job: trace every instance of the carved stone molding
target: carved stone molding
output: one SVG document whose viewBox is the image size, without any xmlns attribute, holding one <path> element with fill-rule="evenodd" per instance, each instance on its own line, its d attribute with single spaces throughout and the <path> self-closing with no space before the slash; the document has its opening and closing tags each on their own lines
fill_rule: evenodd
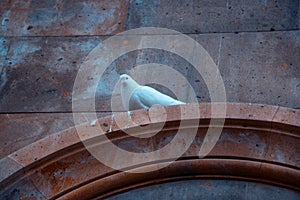
<svg viewBox="0 0 300 200">
<path fill-rule="evenodd" d="M 186 104 L 184 109 L 191 110 L 191 115 L 184 116 L 184 120 L 195 120 L 192 114 L 192 109 L 199 108 L 200 112 L 200 121 L 197 134 L 193 142 L 180 158 L 162 169 L 146 173 L 130 173 L 116 170 L 109 168 L 93 157 L 83 144 L 81 139 L 85 138 L 85 143 L 91 140 L 93 145 L 104 145 L 93 142 L 98 137 L 105 135 L 118 147 L 128 151 L 137 152 L 150 151 L 160 149 L 170 141 L 176 133 L 181 118 L 179 106 L 165 107 L 159 107 L 155 109 L 156 117 L 153 121 L 149 116 L 149 112 L 145 110 L 132 111 L 130 119 L 127 113 L 119 113 L 115 115 L 124 120 L 127 129 L 135 129 L 140 125 L 144 125 L 164 123 L 164 118 L 160 117 L 160 113 L 166 113 L 167 119 L 162 129 L 153 137 L 141 139 L 127 135 L 121 130 L 126 127 L 119 127 L 111 116 L 98 119 L 97 124 L 103 128 L 102 132 L 92 131 L 88 133 L 78 133 L 74 127 L 46 137 L 19 150 L 0 160 L 1 172 L 0 176 L 2 192 L 0 197 L 12 197 L 18 190 L 18 195 L 23 197 L 38 196 L 48 199 L 77 199 L 104 198 L 139 187 L 178 180 L 203 179 L 230 179 L 250 181 L 265 183 L 300 191 L 300 131 L 300 111 L 282 107 L 253 104 L 229 103 L 227 107 L 227 113 L 222 133 L 217 143 L 209 154 L 203 158 L 198 157 L 199 150 L 211 119 L 211 104 Z M 164 164 L 169 160 L 156 160 L 155 162 L 129 166 L 133 170 L 155 167 L 159 164 Z M 93 130 L 96 126 L 87 123 L 81 125 Z M 111 155 L 109 151 L 102 154 Z"/>
</svg>

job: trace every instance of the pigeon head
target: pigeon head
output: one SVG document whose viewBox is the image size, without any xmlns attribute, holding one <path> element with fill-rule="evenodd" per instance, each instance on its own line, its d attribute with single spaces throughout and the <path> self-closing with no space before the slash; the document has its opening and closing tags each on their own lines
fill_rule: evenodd
<svg viewBox="0 0 300 200">
<path fill-rule="evenodd" d="M 126 74 L 122 74 L 121 76 L 120 74 L 120 78 L 119 80 L 121 84 L 121 90 L 122 88 L 125 89 L 126 87 L 126 90 L 131 92 L 136 88 L 140 86 L 135 80 L 128 75 Z"/>
<path fill-rule="evenodd" d="M 134 90 L 141 86 L 133 79 L 130 76 L 126 74 L 122 74 L 119 79 L 120 83 L 120 87 L 122 99 L 122 101 L 124 108 L 128 110 L 129 108 L 129 101 L 132 94 Z"/>
<path fill-rule="evenodd" d="M 130 88 L 134 87 L 134 88 L 139 86 L 139 84 L 132 78 L 128 75 L 127 74 L 124 74 L 120 75 L 120 81 L 122 85 L 122 87 L 132 87 Z"/>
<path fill-rule="evenodd" d="M 125 74 L 122 74 L 121 76 L 120 74 L 120 80 L 122 84 L 123 85 L 129 84 L 127 83 L 131 81 L 129 80 L 133 80 L 132 79 L 129 75 Z"/>
</svg>

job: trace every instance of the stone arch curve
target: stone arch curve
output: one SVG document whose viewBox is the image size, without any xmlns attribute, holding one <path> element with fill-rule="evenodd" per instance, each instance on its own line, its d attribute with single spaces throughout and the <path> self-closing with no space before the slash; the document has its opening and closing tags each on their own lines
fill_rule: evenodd
<svg viewBox="0 0 300 200">
<path fill-rule="evenodd" d="M 79 137 L 74 127 L 44 138 L 21 149 L 0 160 L 2 197 L 9 197 L 14 191 L 18 191 L 25 197 L 32 195 L 47 199 L 78 199 L 105 198 L 131 190 L 161 183 L 195 179 L 224 179 L 249 181 L 267 184 L 289 189 L 300 193 L 300 111 L 283 107 L 253 104 L 231 103 L 226 105 L 228 110 L 224 128 L 217 144 L 211 152 L 204 158 L 199 159 L 197 155 L 210 119 L 210 112 L 211 104 L 197 104 L 201 114 L 197 136 L 188 150 L 178 159 L 169 166 L 154 172 L 139 174 L 128 173 L 115 170 L 107 167 L 97 160 L 86 150 Z M 109 116 L 98 120 L 99 125 L 103 127 L 104 132 L 93 135 L 86 135 L 87 140 L 95 138 L 102 134 L 109 134 L 110 139 L 116 144 L 133 151 L 142 150 L 148 142 L 124 135 L 120 129 Z M 179 106 L 165 107 L 168 117 L 164 127 L 150 143 L 158 148 L 168 142 L 168 138 L 172 137 L 176 132 L 180 119 Z M 150 123 L 147 110 L 137 110 L 132 113 L 132 120 L 138 120 L 139 125 L 146 125 Z M 135 168 L 151 167 L 153 162 L 138 166 L 131 166 Z M 157 163 L 164 163 L 168 160 L 158 160 Z M 188 104 L 187 108 L 195 105 Z M 112 132 L 106 133 L 111 128 Z"/>
</svg>

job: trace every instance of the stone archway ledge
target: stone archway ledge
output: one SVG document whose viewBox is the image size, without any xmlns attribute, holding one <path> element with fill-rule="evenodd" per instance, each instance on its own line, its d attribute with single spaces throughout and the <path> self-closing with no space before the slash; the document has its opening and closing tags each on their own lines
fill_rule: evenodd
<svg viewBox="0 0 300 200">
<path fill-rule="evenodd" d="M 199 137 L 195 138 L 195 142 L 183 156 L 166 169 L 176 165 L 184 167 L 184 161 L 187 166 L 192 162 L 210 162 L 209 167 L 214 171 L 206 171 L 208 177 L 235 177 L 239 179 L 245 179 L 267 182 L 295 189 L 300 191 L 300 183 L 295 182 L 300 178 L 300 160 L 299 156 L 300 148 L 300 110 L 268 105 L 233 103 L 226 104 L 227 110 L 223 132 L 217 144 L 210 154 L 202 160 L 195 159 L 199 150 L 199 145 L 211 118 L 211 103 L 193 104 L 181 105 L 181 108 L 186 110 L 188 114 L 184 116 L 184 120 L 194 120 L 193 109 L 199 109 L 200 113 Z M 166 135 L 173 135 L 172 130 L 176 130 L 178 121 L 183 119 L 180 113 L 180 106 L 173 106 L 169 107 L 157 107 L 152 114 L 157 117 L 151 119 L 147 110 L 137 110 L 132 112 L 129 119 L 127 113 L 114 114 L 124 120 L 119 127 L 111 116 L 101 118 L 96 122 L 102 127 L 102 132 L 89 122 L 81 125 L 90 130 L 85 133 L 78 133 L 74 127 L 65 130 L 48 136 L 17 151 L 0 160 L 0 187 L 5 189 L 1 192 L 6 192 L 22 180 L 28 178 L 41 194 L 48 199 L 77 194 L 70 191 L 80 191 L 83 187 L 94 188 L 90 184 L 104 181 L 109 180 L 116 171 L 107 167 L 91 158 L 82 144 L 82 140 L 90 140 L 103 134 L 108 135 L 115 141 L 124 140 L 124 135 L 120 134 L 122 128 L 135 128 L 135 126 L 157 123 L 163 123 L 165 119 L 161 117 L 161 113 L 167 113 L 167 120 L 165 126 L 161 131 Z M 75 164 L 78 159 L 85 162 L 90 170 L 99 169 L 97 173 L 78 179 L 66 176 L 56 183 L 65 182 L 59 189 L 55 187 L 50 176 L 59 170 L 64 174 L 68 169 L 77 174 L 83 173 L 82 169 Z M 255 173 L 238 173 L 254 163 L 256 167 L 248 169 L 254 169 L 259 171 L 259 177 L 255 177 Z M 220 166 L 226 166 L 238 169 L 235 174 L 230 170 L 222 171 Z M 84 156 L 80 158 L 78 156 L 83 154 L 90 157 L 88 162 Z M 66 166 L 62 167 L 62 162 L 70 161 Z M 97 162 L 92 168 L 89 162 Z M 192 168 L 187 174 L 193 174 Z M 200 173 L 204 178 L 206 173 Z M 218 115 L 213 117 L 218 120 Z M 53 186 L 49 190 L 49 184 Z M 64 182 L 69 179 L 73 181 Z"/>
<path fill-rule="evenodd" d="M 186 160 L 179 160 L 160 170 L 154 171 L 150 173 L 139 173 L 129 174 L 125 172 L 117 172 L 108 176 L 87 183 L 83 186 L 75 189 L 71 192 L 66 193 L 60 196 L 54 197 L 60 199 L 86 199 L 95 197 L 102 199 L 134 189 L 147 186 L 161 183 L 185 180 L 202 179 L 227 179 L 234 180 L 251 181 L 274 185 L 300 191 L 299 190 L 299 184 L 297 181 L 300 177 L 299 171 L 292 169 L 267 163 L 245 160 L 223 159 L 192 159 Z M 148 168 L 151 167 L 155 168 L 156 164 L 144 166 Z M 295 187 L 291 187 L 291 185 L 298 185 Z"/>
</svg>

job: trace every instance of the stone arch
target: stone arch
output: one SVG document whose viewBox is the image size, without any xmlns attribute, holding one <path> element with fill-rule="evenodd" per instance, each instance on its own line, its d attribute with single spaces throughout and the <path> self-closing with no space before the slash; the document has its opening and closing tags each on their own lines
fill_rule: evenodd
<svg viewBox="0 0 300 200">
<path fill-rule="evenodd" d="M 142 188 L 150 185 L 181 180 L 202 179 L 237 180 L 248 181 L 267 184 L 289 189 L 296 192 L 300 192 L 300 160 L 299 156 L 300 148 L 300 111 L 282 107 L 253 104 L 231 103 L 227 105 L 227 115 L 222 135 L 213 150 L 204 158 L 198 158 L 197 154 L 210 120 L 210 112 L 211 104 L 199 104 L 199 109 L 201 114 L 198 133 L 189 149 L 177 160 L 165 168 L 152 172 L 140 174 L 128 173 L 115 170 L 104 165 L 93 157 L 86 149 L 82 143 L 74 127 L 49 136 L 27 146 L 11 154 L 0 161 L 1 169 L 1 188 L 4 188 L 1 197 L 11 197 L 16 190 L 25 197 L 31 195 L 48 199 L 84 199 L 108 197 L 138 188 Z M 101 134 L 107 134 L 116 145 L 125 144 L 133 150 L 145 146 L 145 142 L 138 139 L 124 135 L 120 129 L 110 117 L 98 119 L 98 124 L 102 126 L 104 131 L 95 135 L 86 135 L 89 140 Z M 177 106 L 165 108 L 168 118 L 164 127 L 151 142 L 159 147 L 161 141 L 167 136 L 172 137 L 175 133 L 180 117 Z M 132 113 L 132 119 L 138 118 L 141 125 L 149 124 L 148 112 L 144 110 L 137 110 Z M 150 162 L 144 165 L 131 167 L 135 168 L 152 167 Z M 112 132 L 107 133 L 105 131 L 112 127 Z M 157 160 L 162 163 L 167 161 Z M 196 105 L 185 105 L 188 107 Z"/>
</svg>

